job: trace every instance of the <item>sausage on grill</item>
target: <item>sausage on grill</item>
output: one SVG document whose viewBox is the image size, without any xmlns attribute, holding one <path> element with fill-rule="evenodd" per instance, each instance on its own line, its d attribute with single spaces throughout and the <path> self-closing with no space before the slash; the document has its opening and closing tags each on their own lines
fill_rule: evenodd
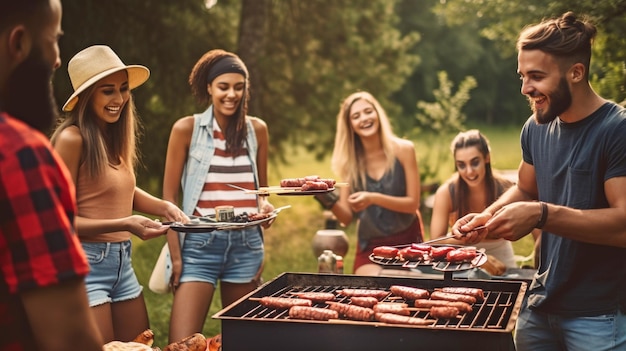
<svg viewBox="0 0 626 351">
<path fill-rule="evenodd" d="M 441 260 L 445 259 L 448 252 L 455 250 L 455 248 L 451 246 L 442 246 L 438 247 L 432 247 L 431 251 L 430 252 L 431 257 L 435 260 Z"/>
<path fill-rule="evenodd" d="M 385 258 L 394 258 L 398 255 L 399 249 L 391 246 L 379 246 L 374 248 L 373 249 L 372 251 L 375 256 L 377 256 Z"/>
<path fill-rule="evenodd" d="M 390 294 L 386 290 L 367 289 L 357 289 L 345 288 L 337 291 L 342 295 L 349 297 L 374 297 L 380 300 L 380 299 L 384 298 Z"/>
<path fill-rule="evenodd" d="M 421 318 L 399 315 L 391 313 L 376 313 L 375 316 L 376 320 L 384 323 L 395 324 L 421 325 L 423 326 L 428 325 L 432 325 L 435 320 L 429 320 Z"/>
<path fill-rule="evenodd" d="M 354 305 L 371 308 L 372 307 L 378 303 L 378 299 L 374 297 L 370 296 L 352 296 L 354 297 L 350 297 L 350 302 Z"/>
<path fill-rule="evenodd" d="M 475 297 L 478 302 L 480 302 L 484 300 L 484 293 L 482 289 L 478 288 L 456 287 L 444 287 L 440 289 L 443 292 L 459 294 L 467 295 Z"/>
<path fill-rule="evenodd" d="M 442 319 L 446 319 L 455 318 L 460 312 L 456 307 L 444 306 L 433 306 L 430 310 L 430 315 L 435 318 Z"/>
<path fill-rule="evenodd" d="M 472 261 L 475 257 L 476 259 L 477 254 L 476 250 L 462 249 L 456 249 L 452 251 L 451 251 L 446 254 L 446 261 L 454 263 L 467 262 Z"/>
<path fill-rule="evenodd" d="M 428 298 L 429 294 L 428 290 L 412 287 L 396 285 L 392 285 L 389 290 L 395 295 L 400 296 L 408 300 L 414 300 L 419 299 Z"/>
<path fill-rule="evenodd" d="M 473 304 L 476 303 L 476 298 L 472 296 L 460 294 L 451 293 L 439 291 L 435 291 L 430 295 L 431 299 L 437 300 L 456 301 L 460 301 L 465 302 L 469 304 Z"/>
<path fill-rule="evenodd" d="M 362 307 L 354 305 L 347 304 L 334 302 L 329 302 L 329 308 L 348 318 L 349 319 L 363 321 L 371 321 L 374 316 L 374 311 L 370 308 Z"/>
<path fill-rule="evenodd" d="M 331 301 L 335 299 L 335 295 L 333 293 L 319 292 L 296 292 L 292 294 L 300 298 L 310 300 L 314 302 L 322 302 Z"/>
<path fill-rule="evenodd" d="M 400 315 L 409 316 L 412 312 L 408 309 L 408 305 L 404 303 L 379 303 L 375 305 L 374 304 L 373 309 L 375 313 L 391 313 Z"/>
<path fill-rule="evenodd" d="M 307 299 L 293 298 L 274 297 L 268 296 L 260 298 L 259 302 L 262 306 L 278 309 L 287 309 L 293 306 L 312 306 L 312 301 Z"/>
<path fill-rule="evenodd" d="M 472 312 L 472 306 L 466 302 L 458 301 L 435 300 L 425 299 L 419 299 L 414 301 L 414 306 L 418 308 L 430 308 L 435 306 L 439 307 L 443 307 L 448 306 L 457 308 L 461 312 Z"/>
<path fill-rule="evenodd" d="M 289 317 L 293 319 L 321 320 L 338 319 L 338 312 L 334 310 L 324 308 L 301 306 L 292 306 L 289 310 Z"/>
</svg>

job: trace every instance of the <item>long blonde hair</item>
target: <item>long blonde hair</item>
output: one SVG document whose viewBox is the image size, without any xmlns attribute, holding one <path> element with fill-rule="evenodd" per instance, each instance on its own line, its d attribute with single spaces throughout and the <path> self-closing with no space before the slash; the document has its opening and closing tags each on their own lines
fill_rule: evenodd
<svg viewBox="0 0 626 351">
<path fill-rule="evenodd" d="M 350 112 L 351 108 L 355 102 L 362 99 L 371 104 L 377 113 L 380 127 L 378 131 L 382 148 L 387 160 L 385 170 L 389 171 L 393 170 L 394 160 L 394 140 L 396 137 L 393 132 L 389 120 L 385 111 L 377 100 L 368 92 L 362 91 L 351 94 L 343 100 L 337 118 L 337 125 L 334 149 L 332 156 L 331 166 L 333 171 L 342 179 L 348 181 L 353 189 L 364 189 L 366 182 L 366 168 L 365 153 L 362 142 L 359 136 L 353 131 L 350 120 Z"/>
<path fill-rule="evenodd" d="M 74 109 L 65 115 L 65 119 L 61 121 L 51 137 L 51 141 L 53 145 L 61 131 L 70 126 L 77 126 L 83 139 L 80 165 L 85 165 L 88 178 L 96 178 L 102 174 L 107 166 L 115 166 L 121 161 L 127 165 L 130 171 L 134 172 L 139 158 L 136 146 L 140 133 L 140 126 L 136 112 L 132 92 L 128 101 L 122 110 L 118 122 L 106 124 L 105 129 L 101 130 L 97 122 L 98 118 L 89 105 L 97 84 L 93 84 L 79 95 L 78 102 Z"/>
</svg>

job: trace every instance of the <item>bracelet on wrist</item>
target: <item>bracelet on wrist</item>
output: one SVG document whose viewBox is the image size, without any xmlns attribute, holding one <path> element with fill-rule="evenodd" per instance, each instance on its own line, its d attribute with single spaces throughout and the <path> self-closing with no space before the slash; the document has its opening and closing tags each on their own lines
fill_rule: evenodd
<svg viewBox="0 0 626 351">
<path fill-rule="evenodd" d="M 540 202 L 541 210 L 541 214 L 539 219 L 536 225 L 535 224 L 535 228 L 540 229 L 544 226 L 547 220 L 548 216 L 548 208 L 546 203 L 544 202 Z"/>
</svg>

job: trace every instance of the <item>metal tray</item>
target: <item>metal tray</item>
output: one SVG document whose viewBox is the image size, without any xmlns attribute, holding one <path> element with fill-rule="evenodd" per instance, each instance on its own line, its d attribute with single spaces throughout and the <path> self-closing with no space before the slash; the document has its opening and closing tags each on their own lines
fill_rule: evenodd
<svg viewBox="0 0 626 351">
<path fill-rule="evenodd" d="M 240 229 L 260 225 L 270 221 L 277 217 L 278 213 L 274 213 L 266 218 L 254 221 L 244 222 L 240 223 L 236 222 L 214 222 L 206 219 L 198 223 L 189 223 L 185 224 L 181 223 L 170 223 L 170 229 L 180 232 L 191 233 L 204 233 L 216 230 L 225 230 Z"/>
</svg>

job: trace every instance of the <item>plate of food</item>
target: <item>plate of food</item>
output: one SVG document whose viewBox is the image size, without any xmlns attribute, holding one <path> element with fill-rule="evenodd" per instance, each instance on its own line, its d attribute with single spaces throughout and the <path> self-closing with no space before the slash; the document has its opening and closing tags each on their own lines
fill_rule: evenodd
<svg viewBox="0 0 626 351">
<path fill-rule="evenodd" d="M 228 230 L 245 228 L 264 224 L 276 218 L 279 213 L 275 211 L 268 213 L 243 213 L 235 216 L 228 221 L 218 221 L 215 219 L 215 215 L 203 216 L 190 216 L 190 222 L 186 223 L 178 223 L 176 222 L 169 224 L 171 229 L 179 232 L 192 233 L 200 233 L 209 232 L 215 230 Z"/>
</svg>

